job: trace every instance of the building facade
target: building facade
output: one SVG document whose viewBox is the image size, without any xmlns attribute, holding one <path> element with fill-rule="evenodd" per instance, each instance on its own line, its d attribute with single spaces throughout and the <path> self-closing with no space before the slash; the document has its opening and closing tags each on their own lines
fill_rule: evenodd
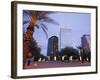
<svg viewBox="0 0 100 80">
<path fill-rule="evenodd" d="M 60 46 L 61 48 L 70 47 L 72 46 L 72 29 L 62 28 L 60 30 Z"/>
<path fill-rule="evenodd" d="M 81 38 L 81 47 L 82 45 L 81 54 L 82 62 L 86 61 L 91 62 L 91 40 L 90 35 L 83 35 Z"/>
<path fill-rule="evenodd" d="M 57 59 L 58 55 L 58 37 L 57 36 L 53 36 L 49 38 L 48 41 L 47 56 L 50 56 L 50 60 L 54 60 L 54 57 L 56 57 Z"/>
<path fill-rule="evenodd" d="M 81 38 L 81 44 L 82 48 L 84 48 L 90 50 L 91 48 L 91 40 L 90 35 L 83 35 Z"/>
</svg>

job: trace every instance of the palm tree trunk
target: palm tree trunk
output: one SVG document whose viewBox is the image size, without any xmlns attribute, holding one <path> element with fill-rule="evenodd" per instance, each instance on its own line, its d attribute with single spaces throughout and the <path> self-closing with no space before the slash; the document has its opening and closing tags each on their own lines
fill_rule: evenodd
<svg viewBox="0 0 100 80">
<path fill-rule="evenodd" d="M 30 24 L 27 29 L 27 31 L 23 33 L 23 59 L 24 57 L 23 63 L 23 67 L 24 67 L 28 57 L 32 57 L 32 53 L 29 49 L 29 48 L 31 45 L 31 43 L 33 39 L 34 28 L 34 24 Z M 31 52 L 31 56 L 30 54 Z"/>
</svg>

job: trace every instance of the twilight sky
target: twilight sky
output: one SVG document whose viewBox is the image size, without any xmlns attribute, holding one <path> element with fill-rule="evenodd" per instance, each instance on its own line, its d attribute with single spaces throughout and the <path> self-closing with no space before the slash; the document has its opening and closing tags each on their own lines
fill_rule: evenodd
<svg viewBox="0 0 100 80">
<path fill-rule="evenodd" d="M 59 39 L 59 51 L 60 49 L 60 29 L 70 29 L 71 31 L 71 36 L 66 36 L 63 38 L 67 41 L 64 43 L 68 43 L 66 42 L 71 41 L 72 44 L 70 45 L 73 46 L 75 49 L 76 47 L 81 45 L 81 37 L 85 34 L 90 34 L 91 30 L 90 32 L 91 28 L 90 30 L 91 22 L 91 14 L 87 13 L 77 13 L 65 12 L 67 13 L 63 12 L 55 12 L 57 13 L 49 14 L 48 16 L 55 20 L 55 21 L 59 23 L 59 25 L 51 24 L 50 23 L 46 23 L 48 30 L 48 38 L 50 38 L 52 36 L 57 36 Z M 48 40 L 45 35 L 42 29 L 40 27 L 39 29 L 35 28 L 35 32 L 33 36 L 34 36 L 35 40 L 39 43 L 38 44 L 41 48 L 41 53 L 45 55 L 47 55 L 47 50 Z M 26 24 L 22 27 L 25 27 L 22 29 L 26 30 L 26 28 L 27 28 L 29 24 Z M 25 21 L 27 19 L 29 18 L 26 16 L 23 17 Z M 71 40 L 66 40 L 69 39 L 70 39 L 71 37 Z"/>
</svg>

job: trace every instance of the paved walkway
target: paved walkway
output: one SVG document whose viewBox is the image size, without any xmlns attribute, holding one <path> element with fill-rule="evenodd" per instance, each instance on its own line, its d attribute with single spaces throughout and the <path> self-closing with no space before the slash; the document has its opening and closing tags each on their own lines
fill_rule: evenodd
<svg viewBox="0 0 100 80">
<path fill-rule="evenodd" d="M 31 63 L 28 67 L 26 62 L 25 69 L 32 69 L 45 68 L 49 68 L 62 67 L 73 67 L 84 66 L 88 66 L 92 65 L 88 62 L 86 62 L 82 63 L 78 61 L 69 62 L 65 62 L 57 61 L 59 62 L 50 61 L 48 62 L 35 62 Z"/>
</svg>

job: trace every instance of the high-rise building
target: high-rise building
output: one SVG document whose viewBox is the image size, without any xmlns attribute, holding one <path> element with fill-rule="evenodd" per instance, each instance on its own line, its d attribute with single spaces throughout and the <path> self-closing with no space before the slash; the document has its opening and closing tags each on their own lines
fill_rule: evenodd
<svg viewBox="0 0 100 80">
<path fill-rule="evenodd" d="M 85 34 L 85 36 L 84 34 L 81 38 L 81 44 L 82 50 L 81 48 L 82 52 L 81 54 L 82 60 L 82 61 L 86 60 L 84 61 L 89 61 L 90 63 L 91 59 L 91 40 L 90 35 Z M 83 54 L 84 54 L 84 55 L 83 56 Z"/>
<path fill-rule="evenodd" d="M 81 38 L 81 42 L 82 48 L 85 48 L 89 50 L 91 49 L 91 42 L 90 35 L 83 35 Z"/>
<path fill-rule="evenodd" d="M 48 43 L 47 56 L 50 56 L 50 60 L 54 60 L 55 55 L 57 58 L 58 56 L 58 37 L 57 36 L 53 36 L 48 39 Z"/>
<path fill-rule="evenodd" d="M 70 47 L 72 46 L 72 29 L 62 28 L 60 30 L 60 46 L 61 48 Z"/>
</svg>

